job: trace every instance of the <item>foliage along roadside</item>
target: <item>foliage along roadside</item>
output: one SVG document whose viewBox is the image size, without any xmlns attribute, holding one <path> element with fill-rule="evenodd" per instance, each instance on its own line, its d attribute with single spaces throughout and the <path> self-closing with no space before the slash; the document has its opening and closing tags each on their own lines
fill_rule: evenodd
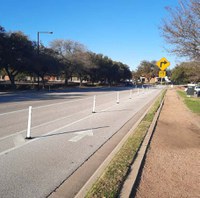
<svg viewBox="0 0 200 198">
<path fill-rule="evenodd" d="M 185 92 L 184 91 L 178 90 L 177 92 L 179 95 L 183 100 L 186 105 L 192 112 L 197 114 L 200 115 L 200 98 L 188 97 L 187 96 Z"/>
<path fill-rule="evenodd" d="M 129 171 L 130 167 L 133 162 L 146 134 L 157 111 L 163 99 L 166 92 L 166 90 L 164 90 L 157 100 L 156 100 L 154 104 L 143 119 L 138 126 L 127 140 L 119 151 L 114 157 L 100 178 L 94 183 L 92 187 L 87 194 L 86 197 L 87 198 L 110 197 L 109 198 L 117 197 L 119 193 Z"/>
<path fill-rule="evenodd" d="M 51 42 L 50 48 L 47 48 L 41 44 L 32 41 L 22 32 L 7 32 L 0 24 L 0 76 L 9 76 L 12 88 L 16 89 L 16 79 L 23 75 L 24 76 L 32 77 L 32 79 L 38 79 L 38 88 L 41 79 L 44 88 L 46 79 L 51 76 L 65 79 L 65 85 L 67 85 L 69 79 L 73 77 L 78 77 L 80 80 L 80 86 L 84 79 L 93 83 L 97 82 L 106 83 L 110 85 L 119 83 L 132 78 L 132 75 L 128 65 L 114 61 L 106 56 L 88 51 L 84 45 L 75 41 L 67 40 L 55 40 Z M 28 79 L 23 79 L 24 81 Z"/>
</svg>

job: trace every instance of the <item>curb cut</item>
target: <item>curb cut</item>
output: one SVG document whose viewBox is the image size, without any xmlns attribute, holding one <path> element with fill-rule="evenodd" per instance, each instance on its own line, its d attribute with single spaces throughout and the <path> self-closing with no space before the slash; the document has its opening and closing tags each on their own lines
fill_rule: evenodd
<svg viewBox="0 0 200 198">
<path fill-rule="evenodd" d="M 123 198 L 134 197 L 134 193 L 137 185 L 137 181 L 139 176 L 140 170 L 141 172 L 143 161 L 144 163 L 145 156 L 147 152 L 149 144 L 156 126 L 157 125 L 157 121 L 158 119 L 164 103 L 164 97 L 163 99 L 158 110 L 157 111 L 144 139 L 140 148 L 137 154 L 137 156 L 130 169 L 130 173 L 129 173 L 127 178 L 124 183 L 119 197 Z"/>
</svg>

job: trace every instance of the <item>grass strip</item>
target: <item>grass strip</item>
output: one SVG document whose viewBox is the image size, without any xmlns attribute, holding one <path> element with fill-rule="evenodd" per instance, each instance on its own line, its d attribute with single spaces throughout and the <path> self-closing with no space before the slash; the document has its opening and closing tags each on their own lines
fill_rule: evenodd
<svg viewBox="0 0 200 198">
<path fill-rule="evenodd" d="M 101 198 L 99 197 L 108 198 L 112 198 L 117 197 L 125 180 L 131 165 L 132 165 L 134 159 L 135 159 L 137 152 L 140 147 L 149 127 L 150 127 L 152 121 L 157 111 L 166 92 L 166 90 L 165 89 L 155 102 L 138 126 L 134 131 L 134 132 L 126 141 L 122 147 L 119 151 L 114 157 L 109 164 L 100 178 L 94 183 L 92 187 L 89 191 L 86 196 L 86 198 Z"/>
<path fill-rule="evenodd" d="M 179 95 L 183 100 L 187 107 L 193 112 L 199 115 L 200 115 L 200 98 L 188 97 L 187 98 L 186 92 L 179 90 L 177 92 Z"/>
</svg>

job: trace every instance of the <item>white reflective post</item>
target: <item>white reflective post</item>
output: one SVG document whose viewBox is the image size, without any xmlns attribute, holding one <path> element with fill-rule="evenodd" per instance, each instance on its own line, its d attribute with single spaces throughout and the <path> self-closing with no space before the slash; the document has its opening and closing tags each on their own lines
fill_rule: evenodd
<svg viewBox="0 0 200 198">
<path fill-rule="evenodd" d="M 96 94 L 93 99 L 93 108 L 92 113 L 95 113 L 96 100 Z"/>
<path fill-rule="evenodd" d="M 32 106 L 29 106 L 28 120 L 28 124 L 27 131 L 26 139 L 31 139 L 31 120 L 32 110 Z"/>
<path fill-rule="evenodd" d="M 132 99 L 132 88 L 130 91 L 129 99 Z"/>
<path fill-rule="evenodd" d="M 117 92 L 117 101 L 116 101 L 118 105 L 119 103 L 119 92 Z"/>
</svg>

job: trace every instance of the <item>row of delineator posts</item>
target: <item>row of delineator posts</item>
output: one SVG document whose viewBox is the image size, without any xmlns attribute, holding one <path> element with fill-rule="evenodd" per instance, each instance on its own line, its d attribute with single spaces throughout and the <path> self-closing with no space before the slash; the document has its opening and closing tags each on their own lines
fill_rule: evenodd
<svg viewBox="0 0 200 198">
<path fill-rule="evenodd" d="M 31 120 L 32 116 L 32 106 L 29 106 L 28 117 L 28 123 L 27 130 L 26 139 L 32 139 L 31 134 L 31 124 L 32 118 Z M 96 103 L 96 94 L 93 98 L 93 102 L 92 113 L 95 113 Z M 117 92 L 116 101 L 117 104 L 119 104 L 120 100 L 120 94 L 121 93 Z M 130 90 L 129 99 L 132 99 L 132 89 Z M 139 92 L 139 87 L 138 89 L 138 94 Z"/>
</svg>

